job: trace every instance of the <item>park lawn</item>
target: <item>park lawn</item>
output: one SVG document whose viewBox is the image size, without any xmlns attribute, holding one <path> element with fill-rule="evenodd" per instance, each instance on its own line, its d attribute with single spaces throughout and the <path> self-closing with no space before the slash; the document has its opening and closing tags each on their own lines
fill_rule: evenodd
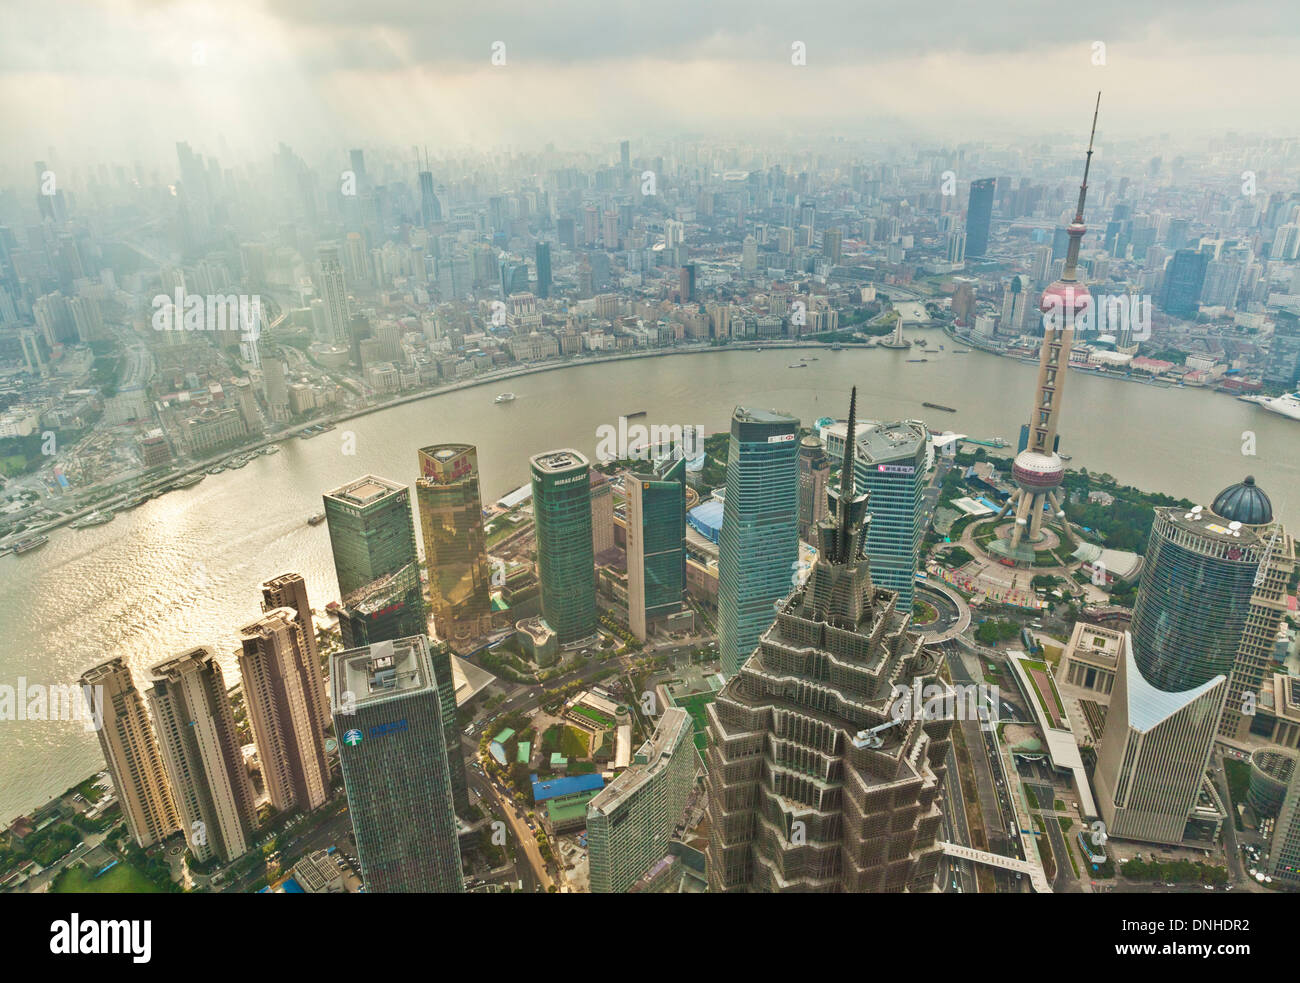
<svg viewBox="0 0 1300 983">
<path fill-rule="evenodd" d="M 614 725 L 614 721 L 603 714 L 589 708 L 583 706 L 575 705 L 571 709 L 583 717 L 603 727 L 608 728 Z"/>
<path fill-rule="evenodd" d="M 121 861 L 97 879 L 87 868 L 79 867 L 65 870 L 56 879 L 51 888 L 52 893 L 68 894 L 75 893 L 161 893 L 160 889 L 134 867 Z"/>
<path fill-rule="evenodd" d="M 568 758 L 586 758 L 589 753 L 589 740 L 586 734 L 574 727 L 565 726 L 560 738 L 560 752 Z"/>
</svg>

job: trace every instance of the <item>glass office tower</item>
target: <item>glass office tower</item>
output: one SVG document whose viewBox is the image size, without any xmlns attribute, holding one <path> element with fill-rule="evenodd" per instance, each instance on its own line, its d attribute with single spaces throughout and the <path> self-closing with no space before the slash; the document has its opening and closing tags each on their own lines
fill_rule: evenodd
<svg viewBox="0 0 1300 983">
<path fill-rule="evenodd" d="M 340 595 L 345 596 L 417 560 L 409 492 L 405 486 L 373 475 L 366 475 L 325 494 L 324 503 Z"/>
<path fill-rule="evenodd" d="M 737 407 L 732 416 L 723 522 L 719 540 L 719 645 L 723 675 L 731 679 L 754 649 L 762 632 L 774 622 L 774 603 L 789 593 L 798 571 L 798 419 L 783 413 Z"/>
<path fill-rule="evenodd" d="M 684 458 L 664 463 L 663 467 L 646 474 L 629 473 L 625 478 L 624 489 L 627 500 L 627 554 L 629 623 L 632 633 L 643 642 L 654 623 L 682 609 L 685 586 L 685 480 L 686 462 Z"/>
<path fill-rule="evenodd" d="M 537 455 L 530 460 L 542 614 L 555 633 L 561 646 L 576 647 L 594 639 L 597 634 L 597 615 L 588 460 L 576 450 L 564 449 Z"/>
<path fill-rule="evenodd" d="M 474 642 L 491 631 L 490 568 L 486 548 L 476 450 L 473 445 L 448 443 L 421 448 L 418 453 L 420 476 L 416 483 L 419 520 L 429 578 L 431 608 L 439 637 L 463 651 L 471 649 Z"/>
<path fill-rule="evenodd" d="M 919 519 L 925 483 L 928 435 L 924 424 L 917 420 L 869 425 L 858 434 L 854 468 L 857 487 L 869 491 L 871 520 L 868 530 L 867 549 L 874 582 L 897 592 L 899 610 L 911 612 L 921 532 Z"/>
<path fill-rule="evenodd" d="M 464 888 L 446 741 L 437 680 L 426 637 L 419 635 L 336 653 L 331 659 L 331 697 L 340 759 L 363 880 L 369 893 L 462 892 Z"/>
</svg>

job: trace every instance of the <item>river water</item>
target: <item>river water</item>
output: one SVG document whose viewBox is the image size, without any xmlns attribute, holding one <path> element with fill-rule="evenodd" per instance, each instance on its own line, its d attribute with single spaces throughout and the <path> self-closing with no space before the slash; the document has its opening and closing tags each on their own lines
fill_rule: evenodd
<svg viewBox="0 0 1300 983">
<path fill-rule="evenodd" d="M 860 418 L 913 417 L 975 437 L 1001 436 L 1014 443 L 1033 398 L 1037 367 L 984 353 L 954 354 L 950 338 L 945 352 L 787 350 L 712 352 L 576 366 L 441 395 L 360 417 L 311 440 L 288 439 L 278 453 L 154 500 L 100 527 L 53 532 L 47 547 L 23 556 L 0 557 L 0 686 L 72 684 L 87 667 L 113 655 L 124 656 L 142 687 L 148 667 L 193 645 L 208 644 L 222 654 L 228 685 L 235 680 L 235 630 L 259 614 L 260 582 L 285 571 L 301 572 L 317 609 L 338 597 L 326 525 L 308 526 L 305 518 L 321 509 L 321 493 L 365 472 L 413 483 L 418 446 L 460 440 L 478 445 L 484 498 L 490 502 L 527 480 L 529 455 L 565 445 L 593 454 L 601 425 L 617 425 L 619 414 L 647 411 L 637 422 L 702 426 L 708 433 L 725 429 L 737 403 L 792 411 L 807 425 L 820 416 L 845 416 L 850 385 L 857 385 Z M 1207 503 L 1219 489 L 1252 472 L 1294 530 L 1300 518 L 1300 424 L 1216 393 L 1145 386 L 1071 372 L 1064 398 L 1060 447 L 1073 456 L 1070 466 L 1111 473 L 1122 482 Z M 104 765 L 96 737 L 79 722 L 0 720 L 0 822 L 35 807 Z M 519 396 L 513 403 L 494 405 L 494 393 L 509 386 Z M 1255 456 L 1243 455 L 1243 431 L 1255 433 Z M 953 406 L 956 414 L 924 409 L 923 400 Z M 819 357 L 802 370 L 787 366 L 811 354 Z"/>
</svg>

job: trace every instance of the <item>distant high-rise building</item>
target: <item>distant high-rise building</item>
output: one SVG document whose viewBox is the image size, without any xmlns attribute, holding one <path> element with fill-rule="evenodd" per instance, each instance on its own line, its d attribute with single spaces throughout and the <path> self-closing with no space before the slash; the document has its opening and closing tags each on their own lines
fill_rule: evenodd
<svg viewBox="0 0 1300 983">
<path fill-rule="evenodd" d="M 993 177 L 972 181 L 970 191 L 966 224 L 966 256 L 974 258 L 984 256 L 987 251 L 996 181 Z"/>
<path fill-rule="evenodd" d="M 325 749 L 324 695 L 319 664 L 311 657 L 305 631 L 296 611 L 290 607 L 274 608 L 239 630 L 241 648 L 238 656 L 245 705 L 258 751 L 264 785 L 273 805 L 280 812 L 313 810 L 323 805 L 330 791 L 330 771 Z"/>
<path fill-rule="evenodd" d="M 424 225 L 427 229 L 442 219 L 442 208 L 434 190 L 433 177 L 430 171 L 420 171 L 419 176 L 419 183 L 421 194 L 421 217 Z"/>
<path fill-rule="evenodd" d="M 834 265 L 840 263 L 842 256 L 842 231 L 838 228 L 828 228 L 823 234 L 823 255 Z"/>
<path fill-rule="evenodd" d="M 547 299 L 551 296 L 552 280 L 551 258 L 550 243 L 538 242 L 536 246 L 535 261 L 537 276 L 537 297 L 541 299 Z"/>
<path fill-rule="evenodd" d="M 1047 285 L 1051 278 L 1052 263 L 1054 258 L 1054 251 L 1052 247 L 1043 245 L 1035 247 L 1031 273 L 1031 278 L 1035 286 L 1042 287 Z"/>
<path fill-rule="evenodd" d="M 825 490 L 830 470 L 830 461 L 820 440 L 814 436 L 805 436 L 800 442 L 798 462 L 799 472 L 799 516 L 798 520 L 799 540 L 812 543 L 817 525 L 825 516 L 826 506 Z"/>
<path fill-rule="evenodd" d="M 102 717 L 97 733 L 127 827 L 136 843 L 143 848 L 151 847 L 180 830 L 180 823 L 152 726 L 129 669 L 121 657 L 115 657 L 83 673 L 81 687 L 89 687 L 95 701 L 92 710 L 102 709 Z"/>
<path fill-rule="evenodd" d="M 1273 311 L 1274 329 L 1267 351 L 1267 356 L 1262 375 L 1264 381 L 1291 390 L 1300 380 L 1300 315 L 1286 308 Z"/>
<path fill-rule="evenodd" d="M 576 450 L 564 449 L 536 455 L 530 461 L 542 614 L 556 633 L 559 645 L 576 647 L 594 639 L 597 633 L 597 617 L 592 530 L 592 511 L 588 460 Z"/>
<path fill-rule="evenodd" d="M 1200 302 L 1205 306 L 1233 308 L 1236 304 L 1236 298 L 1241 285 L 1244 268 L 1240 263 L 1228 260 L 1212 260 L 1208 263 Z"/>
<path fill-rule="evenodd" d="M 742 269 L 747 273 L 752 273 L 756 271 L 758 264 L 757 243 L 753 236 L 746 236 L 742 244 Z"/>
<path fill-rule="evenodd" d="M 331 657 L 331 700 L 340 759 L 363 880 L 368 893 L 463 892 L 464 886 L 439 686 L 424 635 L 339 652 Z"/>
<path fill-rule="evenodd" d="M 682 610 L 686 586 L 685 517 L 686 459 L 680 458 L 648 473 L 628 473 L 624 479 L 624 491 L 627 501 L 627 560 L 629 625 L 633 634 L 644 643 L 652 626 L 666 617 Z"/>
<path fill-rule="evenodd" d="M 667 853 L 674 829 L 682 820 L 695 778 L 697 758 L 690 715 L 683 708 L 669 707 L 660 718 L 651 738 L 636 752 L 632 765 L 588 802 L 587 823 L 591 892 L 596 893 L 623 893 Z"/>
<path fill-rule="evenodd" d="M 346 345 L 348 341 L 348 324 L 351 316 L 344 273 L 337 246 L 322 246 L 318 251 L 318 267 L 316 281 L 316 290 L 323 302 L 331 341 L 338 345 Z"/>
<path fill-rule="evenodd" d="M 1196 317 L 1210 258 L 1210 253 L 1189 249 L 1176 250 L 1165 272 L 1162 294 L 1162 309 L 1168 314 L 1183 318 L 1192 318 Z"/>
<path fill-rule="evenodd" d="M 215 857 L 226 863 L 244 854 L 253 846 L 257 817 L 254 796 L 220 665 L 211 651 L 198 647 L 152 667 L 149 694 L 163 758 L 185 836 L 195 859 L 202 864 Z"/>
<path fill-rule="evenodd" d="M 798 568 L 798 418 L 778 412 L 737 407 L 732 416 L 728 454 L 723 523 L 719 540 L 719 648 L 723 674 L 730 679 L 753 650 L 761 633 L 771 624 L 773 604 L 788 593 Z"/>
<path fill-rule="evenodd" d="M 460 649 L 472 647 L 473 642 L 490 633 L 492 627 L 491 576 L 482 517 L 482 506 L 476 448 L 469 444 L 452 443 L 426 446 L 418 451 L 419 478 L 415 488 L 429 581 L 431 606 L 438 636 Z"/>
<path fill-rule="evenodd" d="M 625 171 L 630 168 L 630 142 L 626 140 L 620 142 L 620 166 Z"/>
<path fill-rule="evenodd" d="M 928 430 L 922 421 L 903 421 L 872 425 L 859 431 L 855 457 L 856 485 L 870 494 L 872 520 L 869 524 L 866 549 L 874 582 L 897 593 L 899 610 L 911 611 L 920 543 L 923 532 L 921 520 L 922 494 L 926 481 Z"/>
<path fill-rule="evenodd" d="M 806 584 L 785 593 L 753 653 L 706 708 L 708 725 L 707 778 L 710 838 L 706 853 L 711 892 L 930 892 L 941 861 L 942 814 L 939 807 L 953 723 L 953 694 L 940 677 L 941 658 L 926 651 L 923 638 L 907 630 L 911 619 L 892 591 L 875 586 L 865 548 L 871 503 L 854 485 L 854 392 L 840 485 L 828 490 L 828 515 L 818 527 L 818 552 Z M 911 713 L 913 686 L 940 689 L 924 714 Z"/>
<path fill-rule="evenodd" d="M 680 303 L 685 304 L 695 301 L 696 277 L 696 268 L 694 264 L 688 264 L 680 268 L 679 279 L 679 287 Z"/>
</svg>

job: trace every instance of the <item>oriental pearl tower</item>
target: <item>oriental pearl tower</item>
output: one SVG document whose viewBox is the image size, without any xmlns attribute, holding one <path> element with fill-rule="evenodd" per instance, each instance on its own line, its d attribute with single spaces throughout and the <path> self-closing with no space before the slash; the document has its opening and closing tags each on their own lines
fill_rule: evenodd
<svg viewBox="0 0 1300 983">
<path fill-rule="evenodd" d="M 1056 450 L 1058 421 L 1076 324 L 1084 326 L 1093 302 L 1085 285 L 1078 281 L 1078 261 L 1082 238 L 1085 234 L 1084 209 L 1100 97 L 1098 93 L 1076 213 L 1068 231 L 1068 248 L 1062 277 L 1044 290 L 1040 305 L 1044 328 L 1035 401 L 1029 418 L 1027 442 L 1014 459 L 1012 473 L 1017 488 L 997 516 L 998 520 L 1012 511 L 1016 519 L 1009 540 L 993 540 L 989 548 L 1016 561 L 1033 561 L 1034 545 L 1044 540 L 1042 526 L 1045 507 L 1049 502 L 1067 537 L 1072 537 L 1062 506 L 1061 486 L 1066 470 Z"/>
</svg>

